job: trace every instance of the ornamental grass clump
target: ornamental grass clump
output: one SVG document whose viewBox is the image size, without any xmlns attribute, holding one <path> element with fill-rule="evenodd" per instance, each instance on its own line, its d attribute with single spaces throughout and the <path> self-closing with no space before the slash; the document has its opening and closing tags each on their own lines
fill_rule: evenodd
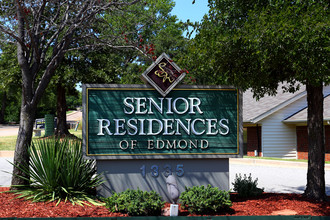
<svg viewBox="0 0 330 220">
<path fill-rule="evenodd" d="M 257 177 L 254 181 L 250 173 L 248 177 L 245 173 L 243 176 L 240 174 L 238 175 L 236 174 L 234 182 L 232 183 L 234 187 L 233 190 L 238 193 L 239 196 L 243 198 L 252 197 L 260 195 L 264 192 L 264 189 L 263 188 L 259 188 L 257 187 L 258 183 L 258 179 Z"/>
<path fill-rule="evenodd" d="M 159 194 L 154 191 L 149 192 L 138 189 L 137 190 L 127 189 L 126 191 L 119 193 L 115 193 L 110 197 L 105 199 L 106 206 L 111 212 L 115 212 L 126 213 L 131 216 L 157 216 L 161 214 L 161 210 L 165 203 L 161 198 Z"/>
<path fill-rule="evenodd" d="M 83 159 L 82 149 L 80 140 L 72 140 L 66 139 L 62 140 L 58 139 L 46 139 L 35 141 L 29 146 L 28 151 L 30 159 L 29 164 L 24 164 L 18 168 L 31 177 L 29 178 L 30 186 L 15 186 L 17 194 L 20 194 L 20 197 L 27 199 L 31 199 L 36 202 L 47 201 L 59 201 L 69 201 L 75 204 L 87 204 L 86 201 L 95 205 L 99 205 L 103 204 L 95 200 L 95 188 L 102 183 L 102 179 L 100 175 L 96 173 L 96 163 L 92 160 Z"/>
<path fill-rule="evenodd" d="M 209 185 L 206 187 L 200 186 L 186 187 L 184 192 L 181 193 L 180 200 L 182 207 L 188 210 L 189 213 L 194 214 L 216 214 L 224 211 L 228 211 L 232 204 L 229 192 L 220 190 L 216 187 L 212 187 Z"/>
</svg>

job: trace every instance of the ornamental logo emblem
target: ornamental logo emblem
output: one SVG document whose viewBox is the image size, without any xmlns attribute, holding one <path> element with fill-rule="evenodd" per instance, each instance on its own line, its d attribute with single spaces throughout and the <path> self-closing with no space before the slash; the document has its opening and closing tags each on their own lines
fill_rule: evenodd
<svg viewBox="0 0 330 220">
<path fill-rule="evenodd" d="M 186 73 L 179 68 L 168 56 L 167 54 L 163 53 L 162 55 L 158 57 L 156 61 L 150 66 L 148 68 L 142 75 L 145 80 L 150 84 L 164 97 L 185 77 Z"/>
</svg>

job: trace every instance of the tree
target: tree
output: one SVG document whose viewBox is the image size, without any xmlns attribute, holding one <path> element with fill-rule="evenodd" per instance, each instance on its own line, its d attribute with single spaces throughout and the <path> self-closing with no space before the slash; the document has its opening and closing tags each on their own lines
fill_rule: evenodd
<svg viewBox="0 0 330 220">
<path fill-rule="evenodd" d="M 21 77 L 20 68 L 18 64 L 17 57 L 16 46 L 13 44 L 6 44 L 0 42 L 0 105 L 0 123 L 5 123 L 12 122 L 19 123 L 19 116 L 21 96 Z M 53 96 L 54 91 L 47 90 L 43 95 L 37 109 L 36 113 L 36 117 L 44 117 L 44 115 L 50 112 L 54 113 L 56 100 Z M 3 117 L 3 121 L 1 120 Z"/>
<path fill-rule="evenodd" d="M 142 83 L 140 77 L 143 71 L 150 65 L 154 58 L 165 51 L 173 60 L 178 61 L 184 52 L 187 44 L 187 39 L 182 36 L 183 31 L 185 27 L 183 23 L 179 22 L 176 16 L 170 14 L 175 4 L 172 0 L 165 0 L 161 1 L 147 0 L 143 5 L 137 4 L 131 9 L 129 13 L 112 13 L 110 17 L 107 13 L 104 17 L 106 21 L 112 25 L 112 29 L 108 29 L 103 26 L 99 27 L 104 31 L 100 34 L 106 36 L 115 30 L 121 32 L 123 44 L 126 43 L 134 45 L 137 50 L 131 50 L 105 49 L 98 51 L 82 51 L 80 61 L 83 61 L 77 67 L 78 72 L 90 72 L 89 76 L 84 78 L 85 74 L 77 74 L 77 78 L 86 83 Z M 133 25 L 135 21 L 140 25 Z"/>
<path fill-rule="evenodd" d="M 209 0 L 210 11 L 199 27 L 199 31 L 190 48 L 193 55 L 191 59 L 195 61 L 193 68 L 197 78 L 207 82 L 212 79 L 214 83 L 224 83 L 236 85 L 244 90 L 251 88 L 258 99 L 266 94 L 274 95 L 280 82 L 286 82 L 287 86 L 283 87 L 283 91 L 294 92 L 302 84 L 306 85 L 308 109 L 308 119 L 307 119 L 309 150 L 307 182 L 305 196 L 323 201 L 326 197 L 325 190 L 324 169 L 325 149 L 323 131 L 323 97 L 322 86 L 330 83 L 329 68 L 329 35 L 329 1 L 278 1 L 262 0 L 258 1 L 224 0 Z M 196 65 L 201 64 L 198 68 Z"/>
<path fill-rule="evenodd" d="M 65 136 L 70 134 L 66 126 L 66 103 L 65 90 L 74 86 L 76 82 L 91 83 L 141 83 L 140 74 L 153 62 L 150 57 L 159 55 L 163 52 L 168 53 L 174 59 L 178 59 L 186 44 L 186 40 L 182 35 L 184 24 L 178 22 L 176 16 L 170 14 L 175 2 L 171 0 L 166 0 L 160 1 L 148 0 L 141 4 L 137 4 L 131 7 L 129 11 L 124 13 L 120 11 L 108 13 L 104 13 L 103 17 L 106 22 L 98 24 L 99 38 L 102 39 L 110 35 L 115 35 L 115 32 L 119 32 L 121 37 L 122 45 L 130 45 L 138 50 L 123 50 L 108 48 L 93 50 L 74 51 L 67 54 L 62 63 L 61 67 L 57 69 L 57 76 L 55 80 L 57 84 L 57 125 L 56 134 L 60 136 Z M 108 27 L 110 23 L 112 28 Z"/>
<path fill-rule="evenodd" d="M 53 87 L 55 87 L 56 92 L 56 108 L 57 124 L 55 134 L 58 137 L 69 137 L 67 136 L 76 137 L 70 133 L 67 124 L 66 116 L 68 108 L 66 99 L 66 95 L 73 94 L 76 92 L 75 85 L 77 83 L 73 76 L 74 68 L 72 63 L 70 59 L 73 55 L 69 53 L 63 60 L 61 66 L 57 70 L 57 74 L 53 80 Z"/>
<path fill-rule="evenodd" d="M 119 10 L 123 12 L 130 6 L 140 1 L 138 0 L 107 1 L 101 0 L 73 1 L 56 1 L 18 0 L 14 2 L 8 1 L 2 1 L 0 6 L 1 10 L 0 16 L 0 30 L 4 35 L 0 40 L 9 43 L 13 43 L 17 45 L 17 56 L 21 71 L 22 83 L 22 95 L 19 130 L 15 149 L 12 185 L 25 185 L 29 182 L 17 176 L 28 177 L 18 168 L 22 162 L 29 162 L 27 147 L 31 142 L 34 119 L 37 106 L 51 79 L 55 73 L 56 68 L 59 66 L 67 52 L 72 50 L 84 48 L 91 48 L 104 45 L 114 47 L 118 46 L 117 35 L 108 36 L 107 42 L 95 43 L 95 40 L 99 40 L 98 34 L 97 23 L 103 22 L 102 16 L 106 10 L 114 11 Z"/>
<path fill-rule="evenodd" d="M 19 102 L 19 97 L 17 97 L 17 91 L 20 91 L 20 88 L 16 86 L 20 84 L 19 67 L 17 63 L 17 57 L 15 56 L 16 52 L 16 48 L 12 45 L 7 45 L 0 42 L 0 107 L 1 105 L 0 114 L 0 124 L 5 123 L 9 121 L 13 121 L 17 120 L 15 116 L 15 112 L 20 106 L 16 104 Z M 10 111 L 12 115 L 7 117 L 7 112 Z"/>
</svg>

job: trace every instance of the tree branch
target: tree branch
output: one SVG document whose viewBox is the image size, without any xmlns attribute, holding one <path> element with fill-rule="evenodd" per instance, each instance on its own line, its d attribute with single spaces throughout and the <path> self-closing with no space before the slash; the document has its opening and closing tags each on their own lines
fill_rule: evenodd
<svg viewBox="0 0 330 220">
<path fill-rule="evenodd" d="M 1 31 L 6 34 L 13 38 L 14 39 L 19 43 L 23 45 L 24 45 L 23 41 L 12 31 L 11 30 L 6 28 L 4 25 L 0 24 L 0 31 Z"/>
<path fill-rule="evenodd" d="M 8 40 L 9 39 L 6 40 L 0 39 L 0 41 L 6 43 L 15 44 L 16 42 Z"/>
<path fill-rule="evenodd" d="M 113 45 L 109 43 L 100 43 L 96 44 L 86 45 L 84 46 L 71 48 L 64 51 L 67 52 L 80 50 L 93 49 L 102 48 L 106 47 L 114 49 L 132 49 L 136 50 L 146 57 L 152 61 L 153 61 L 153 59 L 149 54 L 142 50 L 138 47 L 134 45 L 124 45 L 120 46 L 116 45 Z"/>
</svg>

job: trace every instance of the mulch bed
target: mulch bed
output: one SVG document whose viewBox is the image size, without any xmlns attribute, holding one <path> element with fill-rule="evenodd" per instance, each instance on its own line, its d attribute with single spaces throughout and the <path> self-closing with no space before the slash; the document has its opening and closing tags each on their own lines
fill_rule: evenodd
<svg viewBox="0 0 330 220">
<path fill-rule="evenodd" d="M 285 194 L 265 193 L 260 196 L 254 198 L 244 199 L 239 198 L 236 194 L 231 194 L 231 197 L 233 204 L 230 210 L 225 213 L 219 213 L 219 215 L 247 216 L 250 215 L 256 216 L 263 215 L 301 215 L 324 216 L 330 216 L 330 199 L 326 202 L 317 202 L 305 198 L 301 195 L 297 194 Z M 17 196 L 11 193 L 0 193 L 0 218 L 13 217 L 84 217 L 117 217 L 128 216 L 125 214 L 109 212 L 105 207 L 95 206 L 87 206 L 73 205 L 69 202 L 61 202 L 56 206 L 55 202 L 42 203 L 44 202 L 34 203 L 21 199 L 16 199 Z M 186 216 L 191 216 L 187 211 L 180 209 L 179 215 Z M 5 191 L 10 188 L 0 188 L 0 191 Z M 165 209 L 169 207 L 169 204 L 165 204 Z"/>
</svg>

